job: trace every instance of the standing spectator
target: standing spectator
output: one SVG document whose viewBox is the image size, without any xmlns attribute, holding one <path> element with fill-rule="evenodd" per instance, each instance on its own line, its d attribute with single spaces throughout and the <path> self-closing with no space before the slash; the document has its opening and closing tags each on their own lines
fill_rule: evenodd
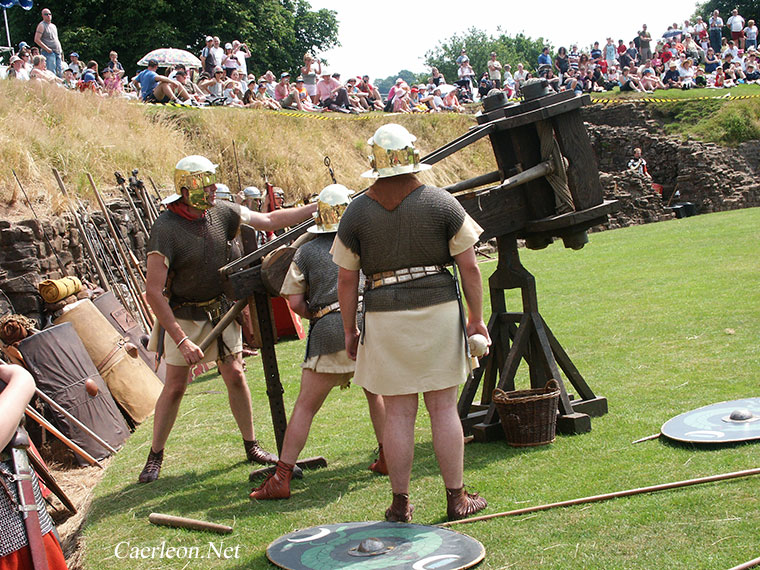
<svg viewBox="0 0 760 570">
<path fill-rule="evenodd" d="M 80 79 L 85 67 L 82 61 L 79 60 L 79 56 L 77 52 L 72 52 L 69 57 L 70 61 L 68 68 L 71 69 L 74 75 L 75 79 Z"/>
<path fill-rule="evenodd" d="M 701 16 L 696 16 L 696 22 L 694 26 L 694 36 L 704 52 L 706 52 L 708 47 L 708 41 L 709 37 L 708 28 L 704 22 Z"/>
<path fill-rule="evenodd" d="M 604 47 L 603 55 L 608 67 L 616 63 L 616 55 L 617 53 L 611 37 L 608 37 L 606 45 Z"/>
<path fill-rule="evenodd" d="M 312 103 L 316 104 L 320 101 L 317 95 L 316 85 L 319 77 L 322 72 L 322 66 L 320 61 L 315 59 L 310 53 L 306 53 L 303 57 L 304 64 L 301 68 L 301 75 L 304 81 L 304 87 L 311 99 Z"/>
<path fill-rule="evenodd" d="M 233 53 L 238 62 L 238 68 L 241 78 L 247 78 L 247 63 L 246 59 L 251 57 L 251 53 L 247 45 L 237 40 L 232 41 Z"/>
<path fill-rule="evenodd" d="M 618 57 L 619 61 L 619 57 L 626 53 L 627 48 L 626 47 L 623 40 L 619 38 L 618 43 L 618 45 L 616 49 Z"/>
<path fill-rule="evenodd" d="M 724 24 L 722 19 L 719 15 L 719 10 L 715 9 L 709 20 L 709 42 L 715 53 L 721 53 L 721 47 L 722 29 Z"/>
<path fill-rule="evenodd" d="M 732 15 L 727 19 L 726 24 L 730 29 L 732 40 L 743 50 L 745 47 L 744 35 L 745 21 L 743 17 L 738 13 L 738 9 L 734 8 L 732 11 Z"/>
<path fill-rule="evenodd" d="M 494 85 L 497 89 L 501 87 L 502 71 L 502 67 L 501 63 L 497 60 L 497 56 L 496 52 L 491 52 L 489 61 L 487 65 L 490 79 Z"/>
<path fill-rule="evenodd" d="M 215 54 L 213 50 L 213 37 L 207 36 L 205 39 L 206 45 L 201 52 L 200 57 L 202 67 L 202 71 L 208 72 L 209 77 L 213 77 L 214 69 L 221 64 L 221 61 L 217 62 L 215 58 Z"/>
<path fill-rule="evenodd" d="M 758 30 L 754 20 L 749 20 L 747 23 L 747 27 L 744 28 L 744 33 L 746 49 L 749 50 L 750 47 L 757 48 Z"/>
<path fill-rule="evenodd" d="M 639 42 L 639 51 L 642 62 L 648 59 L 651 59 L 652 55 L 651 48 L 651 44 L 652 38 L 650 33 L 647 28 L 647 24 L 642 24 L 642 30 L 638 32 Z"/>
<path fill-rule="evenodd" d="M 602 58 L 602 51 L 599 46 L 599 42 L 595 41 L 591 50 L 590 51 L 590 57 L 593 63 L 597 65 L 599 64 Z"/>
<path fill-rule="evenodd" d="M 639 64 L 639 50 L 635 46 L 635 42 L 630 40 L 629 46 L 625 53 L 630 58 L 631 62 L 631 66 Z"/>
<path fill-rule="evenodd" d="M 225 53 L 225 50 L 221 47 L 220 42 L 220 38 L 217 36 L 213 36 L 213 44 L 211 48 L 212 53 L 214 54 L 214 58 L 216 62 L 216 66 L 222 66 Z"/>
<path fill-rule="evenodd" d="M 47 61 L 47 69 L 60 78 L 62 77 L 62 48 L 59 40 L 57 27 L 52 22 L 52 14 L 49 8 L 43 8 L 42 13 L 42 21 L 38 24 L 35 32 L 34 41 L 42 51 Z"/>
<path fill-rule="evenodd" d="M 571 65 L 567 51 L 565 47 L 561 45 L 558 49 L 557 53 L 555 57 L 554 64 L 561 78 L 564 80 L 564 77 Z M 577 68 L 577 59 L 576 61 L 576 70 Z"/>
<path fill-rule="evenodd" d="M 121 80 L 124 74 L 124 69 L 122 65 L 118 60 L 118 53 L 115 51 L 111 51 L 109 54 L 109 63 L 105 66 L 113 71 L 114 76 Z"/>
<path fill-rule="evenodd" d="M 233 47 L 231 43 L 226 43 L 224 49 L 224 54 L 222 58 L 222 66 L 224 70 L 227 77 L 230 78 L 232 77 L 232 72 L 237 71 L 239 67 L 239 63 L 237 58 L 233 52 Z"/>
<path fill-rule="evenodd" d="M 460 52 L 460 55 L 455 59 L 457 66 L 461 66 L 462 62 L 466 60 L 470 61 L 469 60 L 469 58 L 466 54 L 466 49 L 462 48 Z"/>
<path fill-rule="evenodd" d="M 551 56 L 549 52 L 549 46 L 543 47 L 542 52 L 538 57 L 537 61 L 539 68 L 546 65 L 551 66 L 552 64 L 552 60 Z"/>
</svg>

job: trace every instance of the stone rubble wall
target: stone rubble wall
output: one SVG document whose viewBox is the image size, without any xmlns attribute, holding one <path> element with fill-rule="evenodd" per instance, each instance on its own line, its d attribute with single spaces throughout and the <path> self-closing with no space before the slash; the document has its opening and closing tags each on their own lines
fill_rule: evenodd
<svg viewBox="0 0 760 570">
<path fill-rule="evenodd" d="M 38 222 L 35 218 L 14 223 L 0 219 L 0 309 L 0 316 L 12 312 L 25 315 L 42 325 L 44 303 L 37 287 L 42 280 L 59 278 L 63 275 L 51 245 L 55 250 L 68 275 L 74 275 L 89 282 L 98 283 L 97 276 L 86 252 L 81 235 L 69 213 L 64 216 Z M 118 232 L 127 239 L 138 260 L 144 265 L 146 236 L 136 224 L 126 201 L 116 201 L 107 205 L 114 215 Z M 107 235 L 107 227 L 102 213 L 91 213 L 93 222 L 99 227 L 102 235 Z"/>
</svg>

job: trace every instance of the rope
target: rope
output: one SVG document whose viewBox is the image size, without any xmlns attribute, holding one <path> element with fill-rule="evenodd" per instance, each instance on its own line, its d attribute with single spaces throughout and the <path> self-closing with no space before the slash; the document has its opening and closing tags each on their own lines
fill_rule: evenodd
<svg viewBox="0 0 760 570">
<path fill-rule="evenodd" d="M 554 171 L 545 177 L 554 191 L 555 195 L 555 205 L 557 214 L 561 214 L 574 211 L 575 210 L 572 196 L 569 188 L 566 169 L 568 165 L 567 159 L 563 157 L 558 143 L 553 134 L 553 129 L 550 121 L 545 120 L 536 122 L 536 126 L 540 141 L 540 152 L 542 161 L 551 161 L 554 166 Z"/>
</svg>

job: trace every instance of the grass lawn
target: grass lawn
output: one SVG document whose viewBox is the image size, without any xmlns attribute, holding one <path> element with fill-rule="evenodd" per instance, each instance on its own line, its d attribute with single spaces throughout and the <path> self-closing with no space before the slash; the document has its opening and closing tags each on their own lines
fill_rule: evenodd
<svg viewBox="0 0 760 570">
<path fill-rule="evenodd" d="M 657 90 L 652 94 L 647 93 L 627 92 L 620 92 L 618 86 L 611 91 L 590 94 L 593 99 L 616 99 L 623 100 L 647 98 L 674 99 L 694 99 L 703 97 L 746 96 L 751 96 L 760 97 L 760 86 L 754 85 L 739 84 L 733 87 L 724 89 L 706 88 L 697 88 L 686 90 L 677 89 Z"/>
<path fill-rule="evenodd" d="M 553 445 L 518 450 L 500 442 L 467 445 L 465 453 L 465 482 L 489 499 L 488 513 L 626 489 L 757 467 L 758 443 L 706 450 L 658 440 L 632 445 L 633 440 L 655 433 L 672 416 L 713 402 L 760 396 L 760 208 L 700 216 L 594 234 L 582 251 L 565 250 L 559 243 L 543 251 L 522 251 L 523 264 L 536 275 L 542 314 L 596 394 L 608 397 L 610 414 L 593 420 L 590 434 L 558 437 Z M 381 520 L 391 497 L 388 481 L 367 471 L 375 445 L 363 395 L 357 387 L 332 393 L 315 422 L 303 456 L 325 455 L 330 465 L 294 482 L 291 500 L 254 503 L 249 500 L 249 472 L 221 379 L 211 372 L 190 385 L 169 443 L 160 480 L 147 486 L 135 483 L 149 449 L 152 421 L 142 424 L 112 462 L 97 490 L 85 531 L 87 568 L 271 568 L 264 553 L 269 542 L 294 529 L 346 521 Z M 760 556 L 760 478 L 752 477 L 454 527 L 484 543 L 487 554 L 480 568 L 727 568 Z M 414 523 L 433 524 L 443 521 L 446 500 L 433 452 L 427 418 L 422 411 L 417 423 L 415 460 L 410 495 L 415 506 Z M 190 560 L 118 558 L 114 549 L 124 541 L 118 554 L 128 556 L 130 547 L 198 547 L 202 555 L 209 553 L 209 544 L 237 547 L 238 558 Z M 146 518 L 153 511 L 234 525 L 234 533 L 226 536 L 152 526 Z M 274 446 L 259 358 L 247 359 L 259 438 L 271 450 Z M 277 345 L 288 412 L 297 394 L 303 341 Z M 495 261 L 481 264 L 485 280 L 495 266 Z M 515 311 L 518 297 L 510 293 L 507 304 Z"/>
</svg>

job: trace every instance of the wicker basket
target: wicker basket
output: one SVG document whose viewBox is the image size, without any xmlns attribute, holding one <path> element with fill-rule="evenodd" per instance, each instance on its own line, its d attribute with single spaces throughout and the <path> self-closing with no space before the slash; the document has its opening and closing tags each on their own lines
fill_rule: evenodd
<svg viewBox="0 0 760 570">
<path fill-rule="evenodd" d="M 505 392 L 497 388 L 493 394 L 493 401 L 496 406 L 506 438 L 507 444 L 517 447 L 537 446 L 552 443 L 555 439 L 557 415 L 560 392 L 558 382 L 551 378 L 544 388 Z"/>
</svg>

